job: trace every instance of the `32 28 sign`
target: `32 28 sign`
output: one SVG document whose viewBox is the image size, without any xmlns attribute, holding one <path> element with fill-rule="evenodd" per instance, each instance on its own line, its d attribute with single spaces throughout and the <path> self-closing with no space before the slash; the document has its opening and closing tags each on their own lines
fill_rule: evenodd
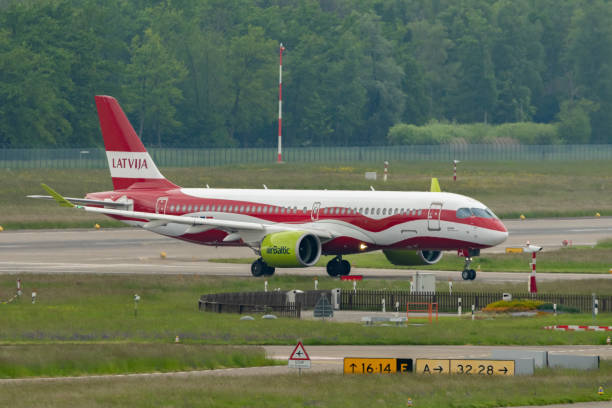
<svg viewBox="0 0 612 408">
<path fill-rule="evenodd" d="M 450 374 L 477 375 L 482 375 L 489 376 L 500 375 L 504 376 L 509 375 L 514 375 L 514 361 L 492 360 L 451 360 L 450 369 Z"/>
</svg>

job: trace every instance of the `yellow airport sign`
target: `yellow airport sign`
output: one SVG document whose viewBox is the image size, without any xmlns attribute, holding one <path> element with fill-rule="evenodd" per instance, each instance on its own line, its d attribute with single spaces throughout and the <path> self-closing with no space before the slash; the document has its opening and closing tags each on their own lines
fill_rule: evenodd
<svg viewBox="0 0 612 408">
<path fill-rule="evenodd" d="M 512 253 L 521 253 L 523 252 L 523 248 L 521 247 L 506 247 L 505 252 L 509 254 Z"/>
<path fill-rule="evenodd" d="M 434 375 L 445 374 L 450 374 L 450 359 L 416 359 L 415 372 L 419 374 L 430 374 Z"/>
<path fill-rule="evenodd" d="M 462 360 L 454 359 L 450 361 L 450 373 L 453 374 L 472 375 L 495 376 L 513 376 L 515 371 L 515 364 L 514 360 Z"/>
<path fill-rule="evenodd" d="M 412 359 L 388 358 L 354 358 L 346 357 L 344 360 L 344 374 L 384 374 L 408 372 L 412 372 Z"/>
</svg>

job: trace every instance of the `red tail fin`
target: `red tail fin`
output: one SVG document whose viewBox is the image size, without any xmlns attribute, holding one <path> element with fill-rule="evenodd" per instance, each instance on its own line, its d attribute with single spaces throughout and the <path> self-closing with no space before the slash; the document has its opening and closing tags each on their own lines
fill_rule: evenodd
<svg viewBox="0 0 612 408">
<path fill-rule="evenodd" d="M 109 96 L 95 96 L 99 119 L 114 188 L 116 190 L 132 188 L 157 188 L 166 189 L 179 187 L 166 179 L 159 171 L 116 100 Z"/>
</svg>

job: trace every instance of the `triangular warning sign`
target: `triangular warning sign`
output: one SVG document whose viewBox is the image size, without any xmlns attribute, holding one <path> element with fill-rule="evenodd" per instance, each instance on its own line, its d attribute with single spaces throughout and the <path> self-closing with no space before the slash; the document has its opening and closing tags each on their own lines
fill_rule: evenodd
<svg viewBox="0 0 612 408">
<path fill-rule="evenodd" d="M 310 359 L 301 341 L 299 341 L 289 358 L 289 360 L 310 360 Z"/>
</svg>

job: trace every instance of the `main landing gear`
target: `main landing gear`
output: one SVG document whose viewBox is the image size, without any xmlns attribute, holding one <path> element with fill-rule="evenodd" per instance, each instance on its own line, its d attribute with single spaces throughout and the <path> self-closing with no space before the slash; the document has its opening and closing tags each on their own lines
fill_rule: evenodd
<svg viewBox="0 0 612 408">
<path fill-rule="evenodd" d="M 334 258 L 328 262 L 326 269 L 329 276 L 333 277 L 342 276 L 346 276 L 350 274 L 351 266 L 348 261 L 342 259 L 341 255 L 339 255 Z"/>
<path fill-rule="evenodd" d="M 462 272 L 462 278 L 465 280 L 474 280 L 476 276 L 476 271 L 473 269 L 469 269 L 472 259 L 471 257 L 466 257 L 465 260 L 464 268 Z"/>
<path fill-rule="evenodd" d="M 252 275 L 256 277 L 265 276 L 271 276 L 275 273 L 275 268 L 267 265 L 262 258 L 259 258 L 251 264 L 251 271 Z"/>
</svg>

